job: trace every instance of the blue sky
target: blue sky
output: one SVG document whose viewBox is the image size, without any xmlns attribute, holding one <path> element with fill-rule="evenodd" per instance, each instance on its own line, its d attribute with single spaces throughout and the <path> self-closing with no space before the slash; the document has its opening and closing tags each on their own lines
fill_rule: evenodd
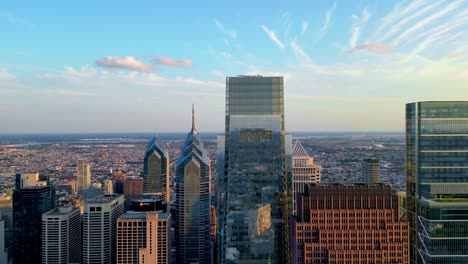
<svg viewBox="0 0 468 264">
<path fill-rule="evenodd" d="M 185 131 L 190 128 L 191 103 L 197 107 L 197 126 L 200 131 L 224 131 L 225 77 L 246 74 L 281 75 L 285 77 L 285 100 L 286 130 L 291 131 L 402 131 L 404 127 L 404 105 L 409 102 L 423 100 L 468 100 L 468 2 L 463 0 L 367 1 L 176 1 L 169 2 L 151 1 L 1 1 L 0 14 L 0 133 L 51 132 L 108 132 Z"/>
</svg>

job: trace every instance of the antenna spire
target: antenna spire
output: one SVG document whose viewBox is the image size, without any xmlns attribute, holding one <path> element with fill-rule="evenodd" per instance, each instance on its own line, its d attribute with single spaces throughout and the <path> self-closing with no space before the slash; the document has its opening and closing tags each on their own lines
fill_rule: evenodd
<svg viewBox="0 0 468 264">
<path fill-rule="evenodd" d="M 195 111 L 194 104 L 192 104 L 192 132 L 195 132 L 196 134 L 195 121 Z"/>
</svg>

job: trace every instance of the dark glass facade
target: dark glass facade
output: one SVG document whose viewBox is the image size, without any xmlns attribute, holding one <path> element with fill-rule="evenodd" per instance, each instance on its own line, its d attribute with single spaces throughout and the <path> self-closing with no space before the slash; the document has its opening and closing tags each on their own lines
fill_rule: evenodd
<svg viewBox="0 0 468 264">
<path fill-rule="evenodd" d="M 21 182 L 21 176 L 19 173 L 16 177 L 16 186 L 13 192 L 13 263 L 36 263 L 41 261 L 42 257 L 42 215 L 55 207 L 54 189 L 50 185 L 42 186 L 28 186 L 22 187 Z"/>
<path fill-rule="evenodd" d="M 419 102 L 406 105 L 406 158 L 407 196 L 407 216 L 410 223 L 411 233 L 411 263 L 468 263 L 468 191 L 468 102 L 454 101 L 456 102 Z"/>
<path fill-rule="evenodd" d="M 218 263 L 287 263 L 287 247 L 288 243 L 285 218 L 288 214 L 291 201 L 286 193 L 290 184 L 285 176 L 286 165 L 285 157 L 284 103 L 283 77 L 241 76 L 226 78 L 226 114 L 224 168 L 224 175 L 220 175 L 218 183 Z"/>
</svg>

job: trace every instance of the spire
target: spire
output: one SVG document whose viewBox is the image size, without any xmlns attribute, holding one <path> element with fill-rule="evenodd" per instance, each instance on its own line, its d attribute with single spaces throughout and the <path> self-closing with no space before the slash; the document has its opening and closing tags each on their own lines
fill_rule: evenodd
<svg viewBox="0 0 468 264">
<path fill-rule="evenodd" d="M 192 133 L 197 134 L 195 126 L 195 113 L 194 104 L 192 104 L 192 127 L 191 131 Z"/>
</svg>

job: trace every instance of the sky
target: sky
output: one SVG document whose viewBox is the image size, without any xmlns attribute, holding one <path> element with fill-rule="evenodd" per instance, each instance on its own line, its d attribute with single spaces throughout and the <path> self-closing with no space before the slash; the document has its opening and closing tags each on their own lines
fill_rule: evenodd
<svg viewBox="0 0 468 264">
<path fill-rule="evenodd" d="M 416 101 L 449 100 L 468 100 L 468 0 L 336 1 L 12 1 L 0 0 L 0 133 L 164 132 L 187 132 L 191 126 L 191 106 L 195 104 L 198 131 L 224 132 L 225 76 L 249 75 L 284 76 L 285 110 L 286 131 L 403 131 L 405 126 L 405 104 Z"/>
</svg>

